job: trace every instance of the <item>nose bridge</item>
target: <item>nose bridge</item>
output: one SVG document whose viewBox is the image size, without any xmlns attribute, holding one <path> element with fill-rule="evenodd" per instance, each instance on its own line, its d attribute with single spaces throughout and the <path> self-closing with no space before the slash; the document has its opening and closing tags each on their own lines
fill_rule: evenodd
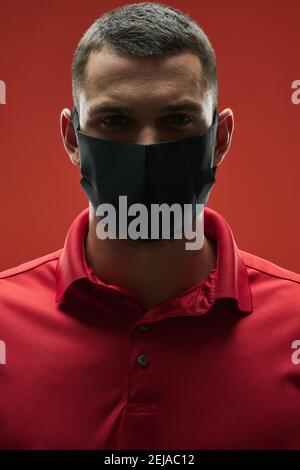
<svg viewBox="0 0 300 470">
<path fill-rule="evenodd" d="M 136 138 L 136 143 L 146 145 L 153 144 L 158 142 L 158 133 L 154 126 L 149 124 L 150 125 L 145 125 L 142 127 L 140 129 L 137 133 Z"/>
</svg>

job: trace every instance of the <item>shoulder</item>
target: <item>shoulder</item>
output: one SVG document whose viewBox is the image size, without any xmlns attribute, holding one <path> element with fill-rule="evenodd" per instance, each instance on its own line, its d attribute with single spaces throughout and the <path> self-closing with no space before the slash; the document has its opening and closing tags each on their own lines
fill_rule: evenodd
<svg viewBox="0 0 300 470">
<path fill-rule="evenodd" d="M 244 262 L 246 266 L 254 271 L 259 275 L 260 274 L 265 277 L 275 280 L 276 278 L 280 280 L 285 281 L 299 288 L 300 284 L 300 275 L 294 272 L 284 268 L 270 261 L 255 255 L 249 253 L 242 250 L 239 250 L 240 255 Z"/>
<path fill-rule="evenodd" d="M 21 279 L 25 275 L 35 271 L 41 268 L 47 268 L 47 266 L 52 265 L 57 262 L 57 261 L 60 256 L 62 249 L 56 251 L 23 263 L 13 267 L 7 269 L 0 272 L 0 281 L 5 279 L 9 279 L 13 278 L 14 280 Z"/>
<path fill-rule="evenodd" d="M 249 281 L 253 297 L 254 305 L 259 305 L 271 313 L 274 318 L 276 312 L 285 312 L 285 319 L 290 314 L 298 320 L 300 308 L 300 275 L 294 272 L 284 268 L 270 261 L 255 255 L 239 250 L 242 258 L 246 266 Z"/>
</svg>

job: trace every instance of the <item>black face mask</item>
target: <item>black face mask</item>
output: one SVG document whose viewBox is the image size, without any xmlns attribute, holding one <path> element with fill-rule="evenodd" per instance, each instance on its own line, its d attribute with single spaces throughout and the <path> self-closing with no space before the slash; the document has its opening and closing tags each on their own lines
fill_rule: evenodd
<svg viewBox="0 0 300 470">
<path fill-rule="evenodd" d="M 150 213 L 151 204 L 161 204 L 165 203 L 170 206 L 175 203 L 179 204 L 183 208 L 183 204 L 206 204 L 212 187 L 215 182 L 216 167 L 211 167 L 216 138 L 218 119 L 218 113 L 216 109 L 214 113 L 213 125 L 207 133 L 178 140 L 171 140 L 147 145 L 108 140 L 89 136 L 79 130 L 79 116 L 75 107 L 70 115 L 76 134 L 79 148 L 81 163 L 81 184 L 95 212 L 99 204 L 108 203 L 114 206 L 118 215 L 119 196 L 127 196 L 127 206 L 137 203 L 144 204 Z M 171 225 L 171 234 L 174 229 Z"/>
</svg>

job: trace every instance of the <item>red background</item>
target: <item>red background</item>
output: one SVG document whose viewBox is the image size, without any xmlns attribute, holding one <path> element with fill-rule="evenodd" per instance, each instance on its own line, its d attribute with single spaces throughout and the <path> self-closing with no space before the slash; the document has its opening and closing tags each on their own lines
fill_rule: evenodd
<svg viewBox="0 0 300 470">
<path fill-rule="evenodd" d="M 256 0 L 249 2 L 215 0 L 211 2 L 172 1 L 164 2 L 190 14 L 204 28 L 216 51 L 220 90 L 219 111 L 228 106 L 234 110 L 235 124 L 232 146 L 218 170 L 216 183 L 210 197 L 209 206 L 222 214 L 230 225 L 240 248 L 258 255 L 296 272 L 300 272 L 299 237 L 299 173 L 300 168 L 299 141 L 300 106 L 292 103 L 292 82 L 300 78 L 299 63 L 299 27 L 300 1 L 278 2 L 267 0 Z M 6 104 L 0 106 L 0 189 L 1 193 L 0 270 L 62 248 L 67 229 L 78 213 L 88 205 L 86 197 L 79 184 L 80 178 L 78 169 L 72 165 L 64 149 L 59 128 L 60 109 L 72 107 L 71 88 L 71 63 L 74 50 L 81 36 L 94 20 L 104 12 L 126 2 L 116 1 L 94 1 L 76 2 L 69 0 L 28 0 L 24 2 L 2 1 L 0 9 L 0 80 L 5 81 L 7 89 Z"/>
</svg>

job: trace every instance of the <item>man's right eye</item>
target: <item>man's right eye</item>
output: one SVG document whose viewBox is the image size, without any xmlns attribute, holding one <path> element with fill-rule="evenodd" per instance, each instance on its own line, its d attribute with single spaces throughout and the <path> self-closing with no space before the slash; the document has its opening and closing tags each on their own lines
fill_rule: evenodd
<svg viewBox="0 0 300 470">
<path fill-rule="evenodd" d="M 120 115 L 113 115 L 108 117 L 107 117 L 100 120 L 100 125 L 103 127 L 115 127 L 120 125 L 124 125 L 128 123 L 126 116 Z"/>
</svg>

